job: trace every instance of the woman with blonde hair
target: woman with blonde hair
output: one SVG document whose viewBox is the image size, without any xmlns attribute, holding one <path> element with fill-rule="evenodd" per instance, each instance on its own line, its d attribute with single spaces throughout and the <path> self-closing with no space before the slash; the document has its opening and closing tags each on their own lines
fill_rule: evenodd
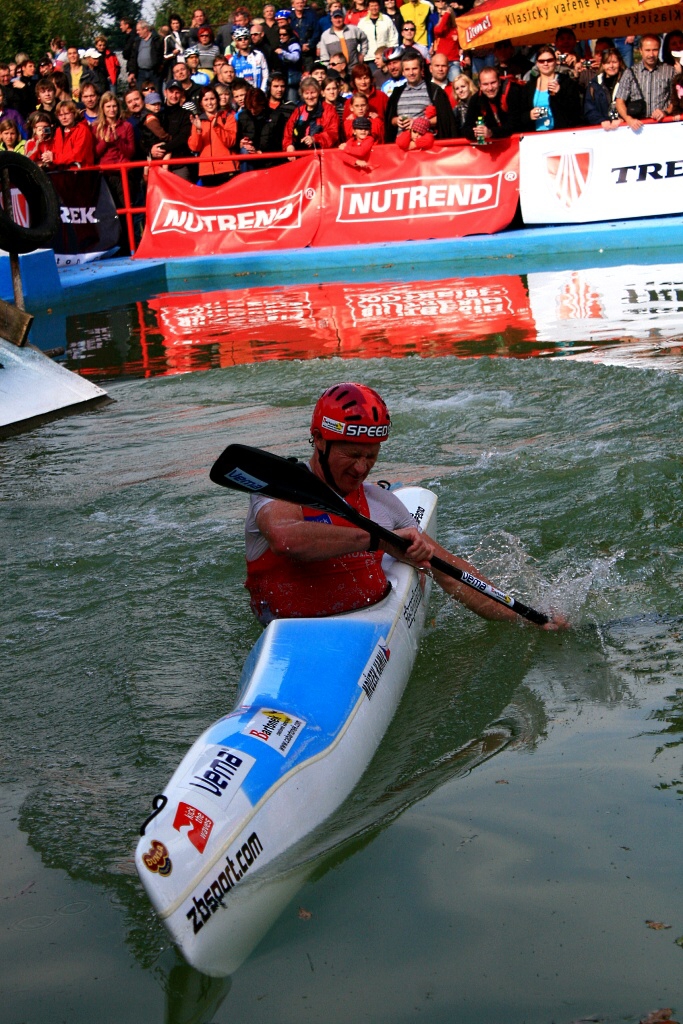
<svg viewBox="0 0 683 1024">
<path fill-rule="evenodd" d="M 95 140 L 95 160 L 101 165 L 124 163 L 133 160 L 135 152 L 135 141 L 132 125 L 123 118 L 120 101 L 113 92 L 109 91 L 103 94 L 100 100 L 98 118 L 91 127 Z M 121 173 L 118 169 L 106 173 L 105 177 L 118 210 L 125 206 Z M 123 221 L 121 221 L 121 255 L 130 253 Z"/>
<path fill-rule="evenodd" d="M 445 92 L 452 106 L 457 130 L 456 137 L 465 137 L 464 126 L 470 102 L 473 96 L 478 92 L 473 80 L 464 74 L 462 74 L 446 87 Z"/>
</svg>

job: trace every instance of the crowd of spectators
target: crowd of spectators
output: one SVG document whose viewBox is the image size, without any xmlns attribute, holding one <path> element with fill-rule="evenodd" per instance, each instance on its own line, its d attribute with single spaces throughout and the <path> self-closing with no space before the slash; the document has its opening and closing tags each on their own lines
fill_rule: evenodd
<svg viewBox="0 0 683 1024">
<path fill-rule="evenodd" d="M 171 173 L 205 186 L 217 185 L 246 170 L 272 166 L 298 151 L 340 147 L 355 166 L 367 171 L 373 145 L 395 143 L 404 150 L 431 148 L 439 140 L 462 139 L 481 144 L 516 133 L 598 125 L 609 131 L 624 125 L 638 132 L 644 119 L 680 118 L 683 105 L 683 33 L 643 37 L 638 42 L 640 60 L 634 61 L 634 38 L 578 43 L 571 29 L 559 29 L 554 44 L 521 49 L 504 40 L 485 50 L 461 52 L 454 17 L 468 6 L 445 0 L 350 0 L 347 8 L 338 0 L 327 0 L 326 11 L 305 0 L 291 0 L 291 10 L 266 3 L 259 18 L 240 6 L 221 25 L 210 25 L 203 9 L 196 8 L 189 26 L 175 13 L 159 32 L 145 20 L 119 22 L 125 43 L 115 54 L 102 34 L 85 48 L 54 38 L 45 54 L 34 57 L 22 52 L 10 63 L 0 63 L 0 148 L 24 153 L 47 170 L 110 164 L 106 177 L 118 208 L 124 206 L 121 175 L 114 165 L 127 161 L 166 162 Z M 130 177 L 134 205 L 144 205 L 145 168 Z"/>
</svg>

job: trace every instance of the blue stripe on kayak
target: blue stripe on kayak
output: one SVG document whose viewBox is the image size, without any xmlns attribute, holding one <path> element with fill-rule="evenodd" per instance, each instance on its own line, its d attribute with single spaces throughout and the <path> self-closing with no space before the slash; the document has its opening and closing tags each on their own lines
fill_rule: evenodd
<svg viewBox="0 0 683 1024">
<path fill-rule="evenodd" d="M 243 785 L 243 790 L 254 805 L 282 775 L 298 763 L 324 751 L 340 733 L 361 692 L 358 679 L 379 639 L 388 636 L 392 624 L 340 619 L 302 620 L 290 619 L 272 623 L 249 655 L 243 678 L 245 690 L 255 672 L 260 672 L 262 659 L 267 656 L 267 670 L 260 679 L 256 693 L 252 688 L 246 695 L 250 708 L 218 721 L 209 732 L 209 741 L 248 753 L 257 759 Z M 307 725 L 298 735 L 286 756 L 241 731 L 259 707 L 272 708 L 304 719 Z M 246 698 L 241 686 L 240 701 Z"/>
</svg>

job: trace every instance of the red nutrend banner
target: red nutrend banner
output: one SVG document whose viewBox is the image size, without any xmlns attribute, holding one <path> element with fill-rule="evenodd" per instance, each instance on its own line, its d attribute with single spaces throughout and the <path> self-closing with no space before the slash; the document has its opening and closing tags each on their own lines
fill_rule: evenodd
<svg viewBox="0 0 683 1024">
<path fill-rule="evenodd" d="M 483 146 L 436 147 L 432 150 L 405 152 L 392 145 L 377 147 L 369 156 L 371 170 L 367 172 L 350 167 L 342 151 L 323 151 L 323 210 L 314 245 L 330 245 L 448 238 L 499 232 L 509 225 L 515 214 L 519 193 L 519 141 L 515 138 Z"/>
<path fill-rule="evenodd" d="M 261 171 L 243 173 L 217 189 L 196 187 L 163 170 L 151 171 L 147 202 L 147 227 L 136 256 L 143 258 L 221 254 L 274 249 L 447 238 L 500 232 L 512 222 L 519 196 L 519 140 L 510 138 L 485 146 L 436 147 L 433 151 L 405 152 L 392 145 L 376 147 L 370 157 L 371 171 L 356 169 L 342 151 L 326 150 L 308 158 Z"/>
<path fill-rule="evenodd" d="M 189 184 L 166 170 L 151 169 L 148 189 L 145 233 L 135 256 L 141 258 L 188 257 L 202 255 L 238 253 L 278 248 L 298 248 L 310 245 L 319 223 L 320 167 L 317 157 L 313 157 L 275 168 L 241 174 L 223 186 L 207 188 Z"/>
</svg>

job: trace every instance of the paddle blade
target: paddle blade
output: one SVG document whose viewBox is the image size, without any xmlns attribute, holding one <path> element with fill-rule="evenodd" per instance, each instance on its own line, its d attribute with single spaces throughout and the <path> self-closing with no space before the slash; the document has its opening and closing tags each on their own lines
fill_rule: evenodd
<svg viewBox="0 0 683 1024">
<path fill-rule="evenodd" d="M 341 497 L 310 471 L 305 464 L 294 460 L 286 459 L 260 449 L 239 444 L 230 444 L 215 462 L 210 472 L 210 479 L 219 485 L 244 492 L 263 494 L 269 497 L 338 514 L 346 518 L 355 512 Z"/>
</svg>

